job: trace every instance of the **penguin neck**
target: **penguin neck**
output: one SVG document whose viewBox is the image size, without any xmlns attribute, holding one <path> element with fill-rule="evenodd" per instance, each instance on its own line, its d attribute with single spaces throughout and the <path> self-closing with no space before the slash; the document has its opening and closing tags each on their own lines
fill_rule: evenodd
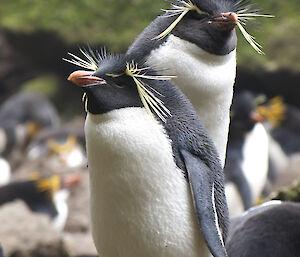
<svg viewBox="0 0 300 257">
<path fill-rule="evenodd" d="M 229 109 L 231 104 L 233 92 L 233 85 L 235 80 L 236 70 L 236 52 L 235 50 L 226 55 L 214 55 L 207 52 L 200 48 L 196 45 L 171 34 L 166 41 L 157 48 L 151 51 L 147 60 L 147 65 L 155 68 L 161 70 L 161 73 L 169 75 L 176 75 L 172 82 L 179 87 L 191 102 L 199 115 L 203 125 L 212 139 L 216 147 L 223 166 L 224 164 L 229 122 Z"/>
</svg>

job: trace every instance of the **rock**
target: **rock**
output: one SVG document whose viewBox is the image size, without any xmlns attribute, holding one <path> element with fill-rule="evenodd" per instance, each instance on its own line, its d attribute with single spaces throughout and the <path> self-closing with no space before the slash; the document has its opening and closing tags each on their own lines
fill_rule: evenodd
<svg viewBox="0 0 300 257">
<path fill-rule="evenodd" d="M 32 213 L 22 201 L 14 201 L 14 202 L 3 205 L 0 209 L 1 230 L 0 231 L 0 241 L 4 250 L 5 256 L 10 257 L 68 257 L 69 255 L 66 250 L 64 242 L 61 235 L 59 233 L 51 224 L 50 220 L 46 215 L 40 214 Z"/>
<path fill-rule="evenodd" d="M 67 233 L 67 232 L 63 235 L 67 249 L 71 256 L 93 256 L 97 255 L 97 252 L 93 242 L 92 237 L 90 231 L 88 232 L 90 233 Z"/>
</svg>

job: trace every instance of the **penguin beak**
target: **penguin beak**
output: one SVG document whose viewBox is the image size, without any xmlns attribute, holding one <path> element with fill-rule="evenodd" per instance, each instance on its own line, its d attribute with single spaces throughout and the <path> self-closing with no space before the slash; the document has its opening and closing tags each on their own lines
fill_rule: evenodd
<svg viewBox="0 0 300 257">
<path fill-rule="evenodd" d="M 256 112 L 252 112 L 250 115 L 251 120 L 256 123 L 259 122 L 264 122 L 264 118 L 259 114 Z"/>
<path fill-rule="evenodd" d="M 76 186 L 81 180 L 81 175 L 79 174 L 70 174 L 64 177 L 66 178 L 63 179 L 61 188 L 70 188 Z"/>
<path fill-rule="evenodd" d="M 81 87 L 98 84 L 105 84 L 105 80 L 102 79 L 93 75 L 94 72 L 81 70 L 79 70 L 74 72 L 69 75 L 68 80 L 75 84 L 76 85 Z"/>
<path fill-rule="evenodd" d="M 226 13 L 221 13 L 221 16 L 219 16 L 211 18 L 209 22 L 216 24 L 219 27 L 225 30 L 225 31 L 229 31 L 233 30 L 238 23 L 238 18 L 237 14 L 236 14 L 232 12 L 228 12 Z"/>
</svg>

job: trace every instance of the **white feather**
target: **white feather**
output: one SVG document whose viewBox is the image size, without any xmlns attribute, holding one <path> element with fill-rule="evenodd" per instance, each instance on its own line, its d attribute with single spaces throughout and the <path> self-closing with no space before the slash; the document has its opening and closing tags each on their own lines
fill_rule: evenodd
<svg viewBox="0 0 300 257">
<path fill-rule="evenodd" d="M 256 201 L 262 192 L 263 189 L 266 182 L 267 176 L 269 159 L 268 158 L 269 141 L 267 133 L 264 127 L 261 123 L 257 123 L 252 130 L 247 136 L 243 148 L 243 156 L 242 169 L 246 178 L 250 185 L 252 194 L 253 200 Z"/>
<path fill-rule="evenodd" d="M 151 256 L 160 257 L 200 257 L 209 256 L 209 252 L 202 237 L 196 218 L 189 186 L 181 171 L 176 165 L 172 156 L 171 144 L 165 133 L 163 126 L 154 122 L 144 108 L 124 108 L 101 115 L 88 114 L 85 126 L 91 192 L 90 201 L 93 237 L 100 256 L 111 257 L 147 257 Z"/>
<path fill-rule="evenodd" d="M 11 176 L 11 169 L 10 165 L 5 159 L 0 157 L 0 186 L 7 184 L 10 180 Z"/>
<path fill-rule="evenodd" d="M 235 51 L 223 56 L 219 56 L 211 54 L 201 49 L 194 44 L 181 39 L 172 35 L 170 35 L 164 44 L 151 52 L 146 65 L 162 70 L 162 75 L 177 75 L 171 81 L 176 84 L 191 101 L 201 119 L 203 124 L 214 143 L 220 156 L 223 166 L 224 164 L 228 132 L 229 120 L 229 109 L 231 104 L 236 71 L 236 53 Z"/>
<path fill-rule="evenodd" d="M 269 142 L 268 135 L 264 127 L 261 123 L 257 123 L 251 131 L 246 135 L 244 144 L 242 150 L 242 154 L 243 158 L 241 164 L 241 170 L 249 184 L 251 191 L 253 202 L 254 205 L 256 200 L 257 201 L 262 192 L 267 179 L 268 165 L 269 160 L 268 157 Z M 230 216 L 232 217 L 240 215 L 244 212 L 243 202 L 241 197 L 236 186 L 232 183 L 226 183 L 225 190 L 226 195 L 229 209 Z"/>
<path fill-rule="evenodd" d="M 55 193 L 54 198 L 54 202 L 58 213 L 56 217 L 53 219 L 52 223 L 54 227 L 60 231 L 62 231 L 65 225 L 68 215 L 68 209 L 67 200 L 69 196 L 69 191 L 66 189 L 62 189 Z"/>
</svg>

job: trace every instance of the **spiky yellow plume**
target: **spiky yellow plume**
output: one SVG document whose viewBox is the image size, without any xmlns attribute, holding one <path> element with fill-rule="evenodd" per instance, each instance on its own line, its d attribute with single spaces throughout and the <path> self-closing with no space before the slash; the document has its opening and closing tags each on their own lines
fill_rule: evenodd
<svg viewBox="0 0 300 257">
<path fill-rule="evenodd" d="M 275 127 L 280 125 L 280 124 L 285 118 L 285 114 L 286 108 L 283 102 L 283 101 L 282 97 L 278 96 L 271 99 L 270 99 L 268 104 L 264 106 L 258 106 L 256 111 L 268 121 L 272 123 Z"/>
<path fill-rule="evenodd" d="M 182 19 L 188 12 L 193 10 L 200 14 L 204 14 L 209 15 L 208 13 L 201 10 L 189 0 L 187 1 L 182 1 L 178 2 L 181 4 L 172 4 L 172 8 L 168 10 L 162 10 L 168 14 L 164 17 L 176 16 L 174 15 L 179 15 L 177 19 L 164 31 L 159 35 L 153 38 L 154 39 L 161 39 L 167 36 Z"/>
<path fill-rule="evenodd" d="M 38 190 L 42 192 L 44 191 L 48 191 L 52 195 L 59 190 L 59 189 L 61 185 L 61 180 L 59 176 L 55 175 L 49 178 L 41 179 L 40 178 L 37 182 L 37 186 Z"/>
<path fill-rule="evenodd" d="M 170 111 L 165 106 L 162 100 L 155 96 L 154 92 L 162 97 L 162 95 L 143 81 L 142 79 L 165 80 L 169 80 L 175 76 L 164 76 L 156 75 L 154 76 L 145 74 L 148 69 L 149 71 L 149 67 L 145 68 L 138 68 L 137 64 L 133 61 L 126 64 L 126 68 L 125 75 L 132 77 L 137 87 L 138 92 L 141 100 L 144 106 L 151 117 L 155 120 L 155 119 L 151 110 L 152 109 L 163 122 L 166 122 L 166 118 L 171 115 Z"/>
<path fill-rule="evenodd" d="M 210 14 L 206 12 L 201 10 L 194 4 L 190 0 L 184 1 L 186 0 L 181 0 L 176 4 L 172 4 L 172 8 L 167 10 L 163 10 L 167 14 L 163 17 L 168 17 L 178 15 L 178 16 L 169 27 L 160 34 L 152 39 L 162 39 L 168 35 L 183 18 L 189 11 L 195 11 L 200 14 L 204 14 L 210 17 Z M 258 53 L 262 55 L 265 53 L 262 50 L 262 46 L 256 41 L 254 36 L 250 35 L 245 28 L 246 24 L 249 20 L 253 20 L 258 17 L 275 17 L 272 15 L 260 14 L 255 11 L 251 11 L 251 10 L 246 8 L 242 8 L 242 9 L 236 12 L 237 18 L 238 16 L 238 21 L 237 25 L 243 36 L 247 41 L 254 49 Z"/>
<path fill-rule="evenodd" d="M 76 136 L 74 135 L 69 135 L 65 143 L 60 143 L 52 139 L 47 140 L 47 144 L 50 149 L 51 149 L 53 153 L 60 154 L 65 152 L 69 152 L 75 147 L 77 140 Z"/>
<path fill-rule="evenodd" d="M 263 55 L 264 53 L 262 50 L 262 46 L 257 42 L 256 41 L 255 37 L 251 35 L 247 32 L 245 28 L 246 24 L 249 20 L 253 20 L 258 17 L 265 17 L 269 18 L 274 17 L 273 15 L 259 14 L 248 9 L 245 9 L 241 10 L 236 13 L 238 18 L 238 27 L 241 32 L 243 36 L 258 54 Z"/>
</svg>

